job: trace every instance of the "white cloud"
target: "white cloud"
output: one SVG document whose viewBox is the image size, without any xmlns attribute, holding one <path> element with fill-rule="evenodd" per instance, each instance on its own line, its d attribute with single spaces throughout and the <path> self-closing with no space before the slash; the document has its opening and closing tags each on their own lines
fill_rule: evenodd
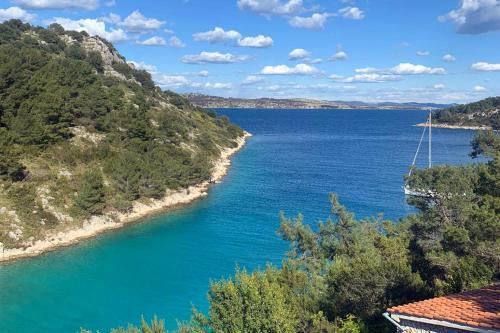
<svg viewBox="0 0 500 333">
<path fill-rule="evenodd" d="M 109 14 L 100 18 L 100 20 L 105 21 L 103 22 L 117 24 L 121 22 L 121 18 L 120 15 L 113 13 L 109 13 Z"/>
<path fill-rule="evenodd" d="M 238 46 L 247 47 L 260 48 L 264 48 L 272 46 L 274 42 L 272 38 L 267 36 L 259 35 L 257 36 L 253 37 L 246 37 L 238 40 L 237 42 Z"/>
<path fill-rule="evenodd" d="M 222 43 L 230 41 L 238 40 L 243 36 L 238 32 L 234 30 L 225 31 L 224 29 L 219 27 L 215 27 L 214 30 L 203 32 L 193 34 L 193 38 L 195 41 L 199 41 L 213 43 Z"/>
<path fill-rule="evenodd" d="M 129 31 L 138 33 L 156 30 L 161 28 L 166 22 L 162 21 L 152 18 L 147 18 L 143 15 L 137 10 L 135 10 L 121 22 L 119 24 Z"/>
<path fill-rule="evenodd" d="M 311 29 L 315 30 L 322 29 L 328 18 L 332 14 L 326 13 L 315 13 L 308 17 L 302 17 L 296 16 L 289 19 L 289 24 L 294 27 L 302 28 Z"/>
<path fill-rule="evenodd" d="M 310 52 L 302 48 L 298 48 L 293 50 L 289 53 L 288 58 L 290 60 L 295 60 L 302 59 L 306 58 L 310 56 Z"/>
<path fill-rule="evenodd" d="M 478 71 L 500 71 L 500 63 L 493 63 L 481 62 L 477 62 L 472 65 L 472 69 Z"/>
<path fill-rule="evenodd" d="M 168 45 L 169 43 L 169 46 L 177 48 L 182 48 L 186 46 L 181 39 L 175 36 L 172 36 L 169 40 Z"/>
<path fill-rule="evenodd" d="M 164 29 L 163 31 L 168 34 L 174 34 L 174 31 L 170 29 Z"/>
<path fill-rule="evenodd" d="M 203 88 L 210 89 L 230 89 L 232 88 L 232 84 L 230 83 L 206 83 L 202 85 Z"/>
<path fill-rule="evenodd" d="M 150 46 L 163 46 L 167 44 L 164 38 L 158 36 L 154 36 L 150 38 L 143 41 L 137 41 L 136 43 L 141 45 Z"/>
<path fill-rule="evenodd" d="M 309 75 L 316 74 L 320 71 L 318 69 L 312 66 L 305 64 L 297 64 L 296 66 L 292 67 L 285 65 L 270 66 L 266 66 L 261 70 L 261 74 L 272 75 Z"/>
<path fill-rule="evenodd" d="M 455 55 L 454 57 L 452 54 L 445 54 L 442 58 L 443 61 L 448 62 L 452 62 L 456 61 Z"/>
<path fill-rule="evenodd" d="M 348 59 L 348 56 L 346 52 L 342 51 L 339 51 L 337 52 L 328 59 L 331 61 L 344 61 Z"/>
<path fill-rule="evenodd" d="M 428 51 L 417 51 L 416 54 L 418 56 L 429 56 L 431 53 Z"/>
<path fill-rule="evenodd" d="M 345 77 L 333 74 L 329 76 L 329 78 L 339 82 L 350 83 L 377 83 L 393 81 L 397 81 L 402 79 L 400 76 L 387 74 L 369 73 L 363 74 L 357 74 L 353 76 L 349 77 Z"/>
<path fill-rule="evenodd" d="M 305 62 L 309 64 L 320 64 L 324 61 L 323 60 L 322 58 L 316 58 L 312 59 L 306 59 Z"/>
<path fill-rule="evenodd" d="M 208 42 L 212 44 L 219 43 L 235 42 L 237 46 L 259 48 L 263 48 L 272 46 L 274 42 L 272 38 L 266 36 L 260 35 L 253 37 L 243 37 L 238 31 L 232 30 L 226 31 L 220 27 L 216 27 L 212 30 L 193 34 L 193 38 L 195 41 Z"/>
<path fill-rule="evenodd" d="M 96 35 L 104 38 L 112 42 L 118 42 L 123 41 L 128 39 L 127 34 L 121 29 L 116 29 L 106 30 L 106 26 L 105 22 L 95 19 L 88 19 L 72 20 L 68 18 L 55 17 L 52 22 L 58 23 L 66 29 L 66 30 L 85 31 L 91 35 Z"/>
<path fill-rule="evenodd" d="M 265 79 L 259 76 L 254 75 L 250 75 L 246 77 L 246 79 L 241 83 L 244 85 L 250 85 L 258 83 L 263 81 Z"/>
<path fill-rule="evenodd" d="M 203 70 L 199 72 L 198 73 L 197 75 L 201 77 L 207 77 L 209 76 L 209 72 L 207 70 Z"/>
<path fill-rule="evenodd" d="M 0 22 L 3 22 L 12 19 L 18 19 L 24 22 L 29 22 L 35 19 L 36 17 L 35 15 L 30 13 L 25 10 L 15 6 L 8 8 L 4 9 L 0 9 Z"/>
<path fill-rule="evenodd" d="M 147 64 L 143 62 L 128 61 L 128 63 L 133 65 L 135 68 L 145 70 L 152 74 L 157 74 L 158 72 L 157 67 L 153 65 Z"/>
<path fill-rule="evenodd" d="M 382 71 L 376 68 L 370 67 L 365 67 L 367 68 L 363 68 L 355 69 L 356 74 L 357 73 L 374 73 Z"/>
<path fill-rule="evenodd" d="M 302 0 L 290 0 L 286 1 L 276 0 L 238 0 L 237 4 L 240 10 L 249 10 L 261 14 L 269 15 L 273 14 L 278 15 L 289 15 L 294 14 L 300 12 L 304 10 Z"/>
<path fill-rule="evenodd" d="M 499 0 L 461 0 L 461 4 L 459 8 L 439 17 L 439 21 L 447 21 L 449 20 L 455 23 L 457 32 L 463 34 L 478 34 L 490 31 L 500 30 L 500 4 Z"/>
<path fill-rule="evenodd" d="M 360 20 L 364 19 L 365 16 L 363 11 L 357 7 L 346 7 L 339 10 L 339 13 L 343 18 L 355 20 Z"/>
<path fill-rule="evenodd" d="M 100 4 L 99 0 L 77 0 L 79 1 L 71 0 L 14 0 L 13 2 L 17 4 L 22 7 L 37 9 L 75 9 L 94 10 L 98 8 Z"/>
<path fill-rule="evenodd" d="M 446 70 L 443 68 L 432 68 L 421 65 L 419 65 L 408 63 L 402 63 L 390 69 L 392 74 L 405 75 L 429 74 L 446 74 Z"/>
<path fill-rule="evenodd" d="M 215 64 L 225 64 L 242 62 L 251 58 L 245 55 L 234 55 L 230 53 L 210 52 L 204 51 L 197 55 L 186 55 L 181 58 L 181 62 L 189 64 L 206 64 L 210 63 Z"/>
<path fill-rule="evenodd" d="M 487 88 L 486 88 L 482 86 L 477 85 L 472 89 L 476 92 L 482 92 L 487 91 Z"/>
<path fill-rule="evenodd" d="M 159 86 L 163 88 L 177 88 L 187 86 L 191 84 L 191 81 L 186 78 L 185 76 L 179 75 L 169 75 L 163 74 L 161 75 L 155 78 L 155 79 Z"/>
<path fill-rule="evenodd" d="M 439 90 L 444 89 L 445 87 L 445 85 L 443 84 L 437 84 L 433 85 L 433 88 Z"/>
</svg>

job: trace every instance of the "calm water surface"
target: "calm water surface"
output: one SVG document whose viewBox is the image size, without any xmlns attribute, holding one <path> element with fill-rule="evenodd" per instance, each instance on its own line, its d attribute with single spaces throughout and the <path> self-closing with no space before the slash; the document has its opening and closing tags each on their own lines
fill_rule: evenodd
<svg viewBox="0 0 500 333">
<path fill-rule="evenodd" d="M 141 315 L 151 317 L 154 313 L 166 319 L 169 327 L 175 328 L 175 319 L 188 319 L 192 304 L 203 310 L 207 308 L 206 293 L 210 280 L 231 276 L 236 265 L 250 269 L 262 267 L 268 262 L 279 263 L 287 246 L 276 235 L 281 209 L 289 216 L 302 212 L 309 223 L 326 218 L 329 210 L 327 193 L 336 192 L 343 203 L 359 217 L 368 217 L 383 213 L 388 218 L 397 219 L 414 211 L 405 202 L 401 189 L 403 176 L 412 160 L 421 131 L 412 125 L 425 120 L 427 114 L 421 111 L 307 110 L 220 110 L 254 135 L 243 150 L 234 157 L 232 167 L 224 182 L 211 189 L 208 197 L 187 207 L 121 230 L 100 236 L 77 246 L 0 267 L 0 333 L 48 332 L 57 333 L 77 332 L 82 327 L 105 332 L 110 328 L 138 321 Z M 470 131 L 435 129 L 433 150 L 435 164 L 469 164 L 469 143 L 474 133 Z M 427 152 L 424 148 L 419 164 L 424 166 Z"/>
</svg>

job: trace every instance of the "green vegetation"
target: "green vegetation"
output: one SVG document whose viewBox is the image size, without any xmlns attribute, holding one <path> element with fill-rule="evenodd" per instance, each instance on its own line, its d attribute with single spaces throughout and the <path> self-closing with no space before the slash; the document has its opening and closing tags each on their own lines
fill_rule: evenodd
<svg viewBox="0 0 500 333">
<path fill-rule="evenodd" d="M 84 218 L 107 211 L 128 211 L 134 200 L 145 200 L 163 197 L 167 191 L 185 188 L 209 179 L 213 162 L 219 155 L 222 148 L 236 146 L 235 140 L 244 133 L 225 118 L 219 118 L 192 105 L 184 98 L 172 92 L 165 92 L 155 86 L 148 72 L 131 67 L 111 44 L 98 37 L 90 37 L 84 32 L 66 31 L 56 23 L 47 29 L 31 26 L 18 20 L 11 20 L 0 25 L 0 242 L 5 248 L 22 247 L 44 238 L 48 233 L 79 227 Z"/>
<path fill-rule="evenodd" d="M 500 97 L 491 97 L 480 101 L 468 104 L 459 105 L 437 111 L 434 115 L 436 122 L 450 125 L 469 126 L 488 126 L 495 130 L 500 130 Z"/>
<path fill-rule="evenodd" d="M 412 198 L 408 201 L 418 208 L 418 213 L 406 217 L 397 222 L 381 219 L 358 220 L 338 202 L 336 195 L 330 195 L 331 208 L 329 217 L 315 227 L 305 223 L 302 216 L 290 219 L 282 214 L 279 235 L 290 244 L 288 257 L 279 268 L 270 266 L 263 271 L 249 273 L 239 269 L 233 278 L 212 283 L 208 292 L 209 310 L 206 315 L 194 310 L 191 322 L 179 326 L 178 332 L 206 333 L 217 332 L 266 332 L 337 333 L 392 332 L 394 328 L 383 319 L 382 314 L 389 307 L 427 298 L 481 287 L 500 281 L 500 136 L 492 131 L 479 134 L 472 142 L 472 157 L 487 156 L 487 162 L 468 166 L 439 166 L 431 169 L 415 171 L 409 180 L 409 185 L 430 190 L 437 194 L 432 198 Z M 155 318 L 151 324 L 142 321 L 142 328 L 131 326 L 113 331 L 123 333 L 148 332 L 165 332 L 164 324 Z"/>
</svg>

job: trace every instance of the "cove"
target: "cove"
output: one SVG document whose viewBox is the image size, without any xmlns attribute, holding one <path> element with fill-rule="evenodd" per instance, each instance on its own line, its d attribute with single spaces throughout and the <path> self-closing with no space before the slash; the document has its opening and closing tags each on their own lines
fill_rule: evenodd
<svg viewBox="0 0 500 333">
<path fill-rule="evenodd" d="M 279 223 L 279 212 L 284 211 L 289 217 L 302 212 L 308 224 L 329 216 L 328 192 L 336 192 L 343 203 L 359 217 L 370 217 L 382 212 L 386 218 L 397 219 L 413 212 L 413 208 L 407 205 L 401 187 L 422 130 L 412 125 L 425 121 L 427 112 L 400 110 L 240 110 L 218 110 L 254 135 L 235 157 L 228 174 L 222 183 L 211 188 L 207 197 L 188 206 L 144 221 L 124 229 L 107 233 L 73 247 L 63 249 L 35 258 L 0 266 L 0 332 L 10 333 L 39 332 L 78 332 L 80 327 L 107 332 L 110 328 L 138 321 L 142 315 L 148 318 L 155 314 L 166 319 L 168 328 L 176 328 L 175 319 L 188 320 L 192 304 L 203 310 L 207 309 L 206 294 L 210 280 L 231 276 L 236 266 L 252 269 L 265 266 L 268 262 L 279 264 L 287 248 L 275 233 Z M 433 129 L 433 150 L 434 164 L 463 164 L 472 162 L 468 155 L 474 131 Z M 425 167 L 425 150 L 417 164 Z"/>
</svg>

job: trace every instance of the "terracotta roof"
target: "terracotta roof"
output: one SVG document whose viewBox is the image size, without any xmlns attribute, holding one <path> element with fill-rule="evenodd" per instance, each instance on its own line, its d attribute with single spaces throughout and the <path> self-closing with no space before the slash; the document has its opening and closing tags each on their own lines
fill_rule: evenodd
<svg viewBox="0 0 500 333">
<path fill-rule="evenodd" d="M 407 304 L 388 309 L 389 313 L 397 315 L 397 314 L 442 321 L 450 322 L 470 327 L 490 329 L 500 329 L 500 283 L 489 287 L 427 300 Z"/>
</svg>

